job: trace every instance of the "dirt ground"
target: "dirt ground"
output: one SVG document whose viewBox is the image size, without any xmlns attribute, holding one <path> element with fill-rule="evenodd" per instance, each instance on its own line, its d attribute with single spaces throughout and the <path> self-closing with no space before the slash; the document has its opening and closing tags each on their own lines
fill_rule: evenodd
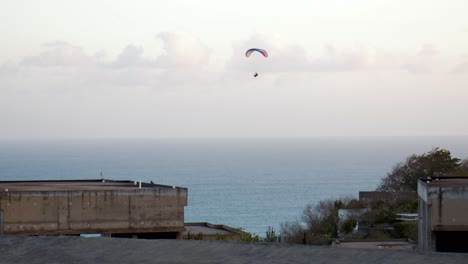
<svg viewBox="0 0 468 264">
<path fill-rule="evenodd" d="M 96 237 L 91 238 L 77 237 L 23 237 L 5 236 L 0 238 L 0 263 L 250 263 L 393 263 L 423 263 L 427 264 L 438 263 L 444 264 L 455 263 L 468 263 L 468 254 L 440 254 L 422 255 L 414 251 L 402 250 L 339 248 L 328 246 L 311 246 L 278 244 L 211 241 L 177 240 L 151 240 Z"/>
</svg>

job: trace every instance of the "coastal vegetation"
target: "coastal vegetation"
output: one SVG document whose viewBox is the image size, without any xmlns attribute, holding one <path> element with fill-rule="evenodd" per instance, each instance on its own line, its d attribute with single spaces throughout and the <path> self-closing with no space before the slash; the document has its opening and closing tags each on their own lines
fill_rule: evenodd
<svg viewBox="0 0 468 264">
<path fill-rule="evenodd" d="M 410 239 L 417 242 L 417 222 L 402 222 L 397 220 L 397 213 L 417 213 L 418 209 L 417 199 L 393 200 L 389 202 L 379 201 L 373 201 L 369 203 L 346 197 L 335 200 L 331 199 L 319 201 L 316 205 L 308 204 L 305 208 L 300 221 L 281 223 L 281 235 L 284 242 L 304 244 L 329 244 L 338 237 L 346 239 L 382 239 L 401 238 Z M 375 191 L 388 192 L 416 192 L 418 178 L 435 178 L 445 176 L 468 176 L 468 159 L 462 160 L 460 158 L 452 157 L 450 151 L 442 148 L 434 148 L 428 152 L 418 155 L 414 154 L 408 157 L 402 162 L 397 163 L 377 187 Z M 348 218 L 341 222 L 338 213 L 339 209 L 360 209 L 368 210 L 360 216 Z M 369 231 L 364 235 L 354 232 L 358 223 L 369 227 Z"/>
<path fill-rule="evenodd" d="M 406 158 L 405 162 L 400 162 L 395 165 L 390 173 L 388 173 L 387 177 L 383 178 L 377 189 L 380 191 L 417 191 L 417 181 L 421 178 L 436 178 L 447 174 L 454 173 L 462 174 L 468 170 L 462 171 L 468 167 L 468 162 L 465 160 L 462 165 L 460 158 L 453 158 L 449 150 L 439 148 L 435 148 L 430 151 L 421 155 L 414 154 Z"/>
<path fill-rule="evenodd" d="M 418 235 L 418 229 L 417 222 L 403 222 L 397 219 L 397 213 L 418 213 L 418 202 L 416 198 L 410 198 L 403 196 L 397 199 L 364 201 L 348 196 L 344 196 L 337 199 L 330 199 L 322 200 L 315 204 L 308 204 L 304 209 L 300 220 L 282 223 L 278 234 L 272 227 L 268 227 L 264 237 L 247 232 L 243 228 L 238 228 L 244 234 L 238 239 L 243 242 L 282 242 L 296 244 L 323 245 L 330 244 L 337 239 L 376 239 L 380 240 L 393 239 L 408 239 L 417 243 Z M 428 152 L 418 155 L 414 154 L 408 157 L 402 162 L 397 163 L 377 187 L 375 191 L 384 192 L 417 192 L 417 179 L 422 178 L 435 178 L 445 176 L 468 176 L 468 159 L 463 160 L 451 156 L 450 150 L 435 148 Z M 341 209 L 358 212 L 358 215 L 350 215 L 341 219 L 339 213 Z M 218 233 L 214 239 L 218 240 L 229 240 L 225 234 Z M 190 239 L 204 240 L 203 233 L 193 235 Z M 366 232 L 357 232 L 357 225 L 366 227 Z"/>
</svg>

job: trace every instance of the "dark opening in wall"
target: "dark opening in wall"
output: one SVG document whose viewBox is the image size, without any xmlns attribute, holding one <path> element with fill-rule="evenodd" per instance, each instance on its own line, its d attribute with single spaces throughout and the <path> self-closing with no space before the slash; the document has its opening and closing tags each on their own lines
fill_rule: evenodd
<svg viewBox="0 0 468 264">
<path fill-rule="evenodd" d="M 156 233 L 115 233 L 111 234 L 111 237 L 122 238 L 130 238 L 149 239 L 176 239 L 178 233 L 176 232 L 160 232 Z"/>
<path fill-rule="evenodd" d="M 436 234 L 436 251 L 441 252 L 468 252 L 468 231 L 437 231 Z"/>
</svg>

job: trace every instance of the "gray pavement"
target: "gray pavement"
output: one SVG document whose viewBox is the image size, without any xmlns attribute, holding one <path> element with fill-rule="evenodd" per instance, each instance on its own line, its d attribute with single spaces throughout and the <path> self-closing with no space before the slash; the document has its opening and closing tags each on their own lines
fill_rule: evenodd
<svg viewBox="0 0 468 264">
<path fill-rule="evenodd" d="M 5 236 L 0 238 L 0 263 L 393 263 L 423 263 L 427 264 L 438 263 L 444 264 L 455 263 L 468 263 L 468 254 L 441 254 L 421 255 L 414 251 L 404 250 L 334 248 L 329 246 L 314 246 L 275 244 L 214 241 L 176 240 L 158 240 L 124 239 L 97 237 L 93 238 L 75 237 L 23 237 Z"/>
</svg>

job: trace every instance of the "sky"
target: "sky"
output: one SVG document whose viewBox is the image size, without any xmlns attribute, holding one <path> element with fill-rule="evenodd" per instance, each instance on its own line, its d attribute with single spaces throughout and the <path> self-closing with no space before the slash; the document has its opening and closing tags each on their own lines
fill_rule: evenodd
<svg viewBox="0 0 468 264">
<path fill-rule="evenodd" d="M 429 0 L 314 0 L 265 1 L 181 0 L 162 1 L 158 0 L 83 0 L 79 1 L 57 0 L 0 0 L 0 140 L 21 139 L 232 137 L 401 136 L 468 136 L 468 123 L 464 117 L 468 111 L 468 23 L 468 0 L 433 1 Z M 248 48 L 266 49 L 270 56 L 266 59 L 256 52 L 247 59 L 244 55 Z"/>
</svg>

